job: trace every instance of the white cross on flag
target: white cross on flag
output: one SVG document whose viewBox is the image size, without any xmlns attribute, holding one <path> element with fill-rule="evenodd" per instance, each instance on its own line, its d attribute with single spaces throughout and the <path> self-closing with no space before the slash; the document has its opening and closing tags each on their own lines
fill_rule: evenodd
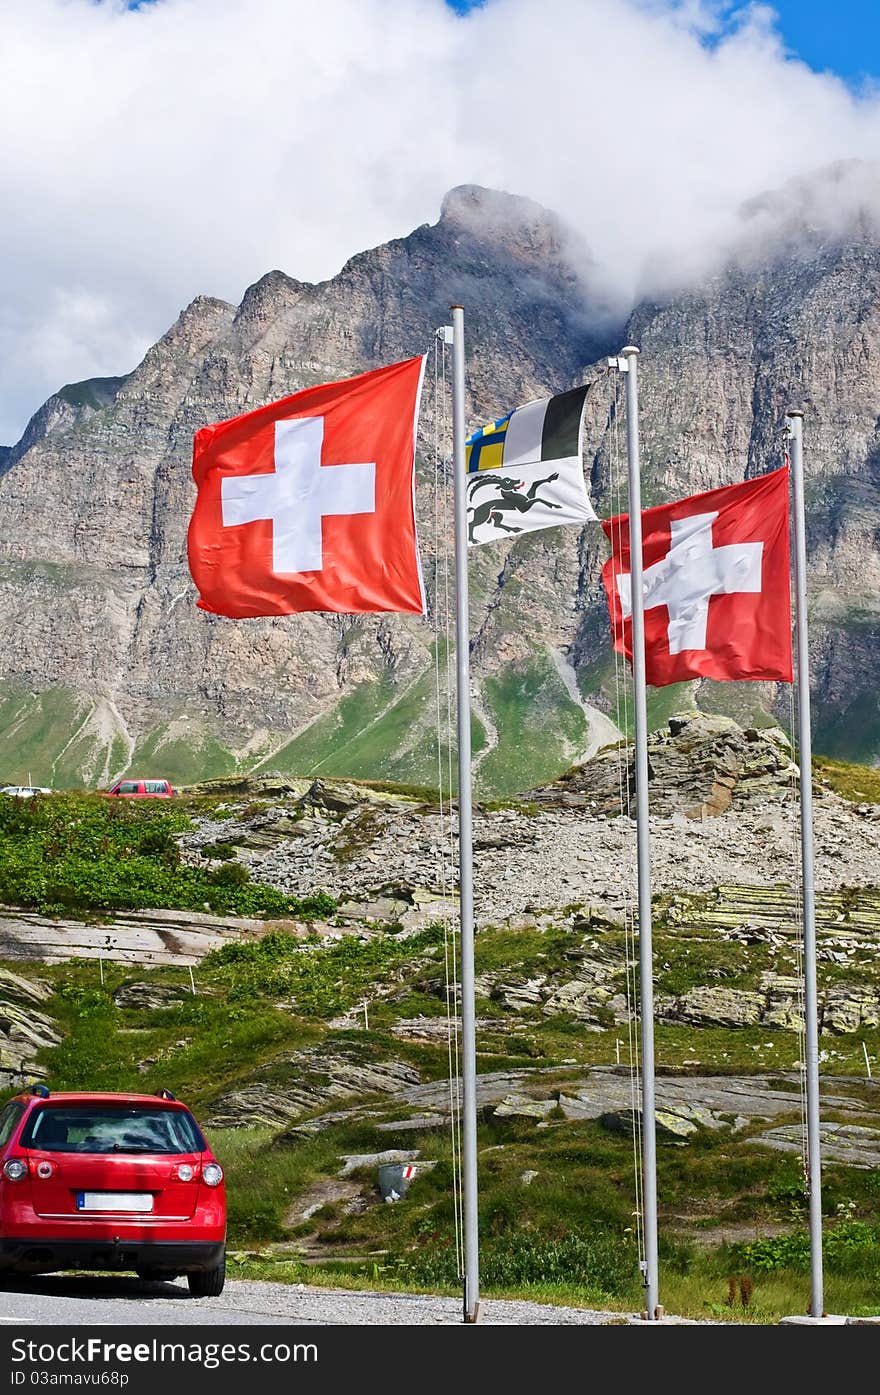
<svg viewBox="0 0 880 1395">
<path fill-rule="evenodd" d="M 354 613 L 394 612 L 425 613 L 425 600 L 416 534 L 414 498 L 415 437 L 425 359 L 424 355 L 339 382 L 313 387 L 243 415 L 204 427 L 194 437 L 192 470 L 198 493 L 188 531 L 188 560 L 202 610 L 236 618 L 318 611 Z"/>
<path fill-rule="evenodd" d="M 788 466 L 763 476 L 642 512 L 646 681 L 655 687 L 696 678 L 792 681 L 792 672 L 788 493 Z M 629 518 L 624 515 L 603 520 L 602 526 L 612 545 L 612 555 L 601 572 L 609 603 L 615 649 L 632 659 Z"/>
</svg>

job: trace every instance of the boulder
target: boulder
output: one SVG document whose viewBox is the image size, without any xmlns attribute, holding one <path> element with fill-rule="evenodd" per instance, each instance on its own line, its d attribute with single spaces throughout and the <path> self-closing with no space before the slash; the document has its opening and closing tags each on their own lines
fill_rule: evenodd
<svg viewBox="0 0 880 1395">
<path fill-rule="evenodd" d="M 761 1021 L 765 1003 L 764 996 L 761 992 L 710 986 L 695 987 L 680 996 L 670 999 L 658 998 L 655 1002 L 655 1016 L 659 1021 L 735 1027 L 754 1025 Z"/>
<path fill-rule="evenodd" d="M 537 1100 L 527 1096 L 517 1095 L 509 1095 L 494 1107 L 493 1113 L 496 1118 L 519 1117 L 535 1119 L 545 1119 L 557 1106 L 556 1099 L 542 1100 Z"/>
<path fill-rule="evenodd" d="M 191 996 L 191 990 L 171 985 L 152 984 L 148 982 L 134 982 L 121 986 L 113 995 L 115 1004 L 120 1008 L 141 1011 L 152 1011 L 170 1009 L 186 998 Z"/>
</svg>

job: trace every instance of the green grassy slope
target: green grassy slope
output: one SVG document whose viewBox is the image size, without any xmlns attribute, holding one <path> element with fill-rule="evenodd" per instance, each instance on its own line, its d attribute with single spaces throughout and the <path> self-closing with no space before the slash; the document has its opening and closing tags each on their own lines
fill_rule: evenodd
<svg viewBox="0 0 880 1395">
<path fill-rule="evenodd" d="M 62 786 L 81 784 L 80 752 L 70 746 L 71 737 L 82 720 L 82 706 L 70 691 L 55 688 L 33 696 L 20 690 L 7 690 L 0 699 L 0 771 L 9 783 L 35 783 Z"/>
<path fill-rule="evenodd" d="M 179 719 L 144 732 L 129 758 L 121 734 L 92 718 L 90 706 L 71 692 L 59 687 L 36 694 L 0 686 L 0 778 L 10 783 L 36 782 L 61 789 L 93 784 L 88 772 L 106 767 L 112 774 L 162 775 L 179 786 L 232 773 L 268 772 L 436 783 L 438 766 L 435 676 L 432 665 L 401 690 L 390 674 L 344 695 L 333 709 L 274 751 L 242 760 L 226 744 L 218 728 L 192 721 L 182 735 Z M 509 665 L 482 681 L 481 700 L 498 740 L 478 764 L 474 786 L 482 798 L 505 797 L 554 779 L 576 759 L 587 739 L 587 721 L 545 653 L 537 652 L 528 660 Z M 707 682 L 648 689 L 648 719 L 651 730 L 663 726 L 671 713 L 691 707 L 731 716 L 742 725 L 768 726 L 781 720 L 768 709 L 764 684 Z M 814 752 L 846 762 L 873 764 L 880 745 L 880 697 L 862 694 L 843 710 L 816 702 L 813 712 Z M 632 717 L 628 670 L 615 678 L 613 662 L 608 656 L 580 670 L 577 683 L 584 700 L 600 699 L 620 728 L 631 733 Z M 473 756 L 485 751 L 490 739 L 477 712 L 471 712 Z M 449 769 L 446 688 L 441 693 L 441 765 Z"/>
<path fill-rule="evenodd" d="M 500 675 L 486 680 L 482 689 L 498 735 L 497 743 L 480 764 L 477 785 L 484 796 L 514 794 L 551 779 L 570 764 L 573 754 L 584 749 L 587 737 L 587 722 L 582 709 L 573 702 L 557 672 L 545 656 L 537 656 L 531 663 L 506 667 Z"/>
</svg>

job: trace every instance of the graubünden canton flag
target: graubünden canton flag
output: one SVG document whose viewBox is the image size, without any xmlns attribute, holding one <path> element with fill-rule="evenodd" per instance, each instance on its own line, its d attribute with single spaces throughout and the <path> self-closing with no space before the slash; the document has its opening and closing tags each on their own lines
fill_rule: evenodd
<svg viewBox="0 0 880 1395">
<path fill-rule="evenodd" d="M 787 466 L 757 478 L 642 511 L 646 681 L 655 687 L 697 678 L 792 681 L 789 533 L 789 472 Z M 603 568 L 602 576 L 607 594 L 615 649 L 632 659 L 632 641 L 629 515 L 621 515 L 601 521 L 612 546 L 612 555 Z"/>
<path fill-rule="evenodd" d="M 192 474 L 198 491 L 188 531 L 188 558 L 200 608 L 230 618 L 243 618 L 315 611 L 354 613 L 403 612 L 424 614 L 425 602 L 415 523 L 415 439 L 425 359 L 424 355 L 338 382 L 312 387 L 240 416 L 203 427 L 194 436 Z"/>
<path fill-rule="evenodd" d="M 481 544 L 561 524 L 583 524 L 597 519 L 586 490 L 583 466 L 583 411 L 589 383 L 559 395 L 529 402 L 473 433 L 466 442 L 468 544 Z"/>
</svg>

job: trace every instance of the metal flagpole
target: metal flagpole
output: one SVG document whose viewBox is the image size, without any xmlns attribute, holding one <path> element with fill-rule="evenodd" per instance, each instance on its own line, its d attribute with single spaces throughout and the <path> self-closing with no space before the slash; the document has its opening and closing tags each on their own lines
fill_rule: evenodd
<svg viewBox="0 0 880 1395">
<path fill-rule="evenodd" d="M 812 802 L 811 735 L 806 586 L 806 557 L 803 458 L 803 413 L 793 409 L 785 414 L 789 431 L 793 502 L 794 565 L 796 613 L 797 667 L 798 756 L 800 771 L 800 793 L 805 1004 L 807 1129 L 807 1162 L 809 1209 L 811 1288 L 810 1315 L 815 1318 L 824 1317 L 819 1099 L 817 977 L 816 964 L 814 860 Z"/>
<path fill-rule="evenodd" d="M 652 951 L 651 864 L 650 857 L 643 575 L 638 409 L 638 347 L 624 346 L 617 366 L 626 374 L 626 422 L 632 622 L 632 662 L 634 705 L 638 884 L 638 916 L 640 971 L 640 1025 L 642 1064 L 642 1128 L 644 1259 L 645 1314 L 650 1321 L 663 1315 L 658 1305 L 657 1209 L 656 1202 L 656 1144 Z"/>
<path fill-rule="evenodd" d="M 457 716 L 459 839 L 459 891 L 460 913 L 463 1120 L 463 1196 L 465 1269 L 463 1299 L 465 1323 L 476 1323 L 480 1317 L 478 1243 L 474 949 L 472 846 L 471 755 L 466 486 L 465 469 L 465 390 L 464 315 L 462 306 L 452 306 L 453 330 L 453 452 L 455 535 Z"/>
</svg>

